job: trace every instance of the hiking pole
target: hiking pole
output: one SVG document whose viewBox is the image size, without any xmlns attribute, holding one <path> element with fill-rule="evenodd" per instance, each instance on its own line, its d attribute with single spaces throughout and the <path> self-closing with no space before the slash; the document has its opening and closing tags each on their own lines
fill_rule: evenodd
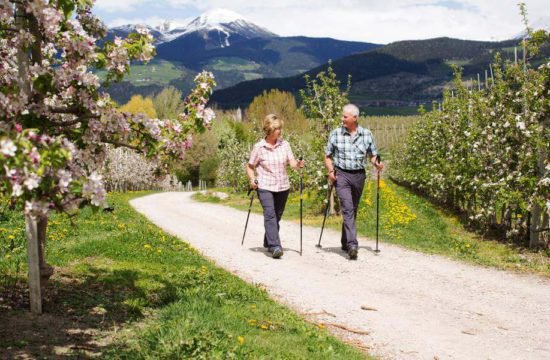
<svg viewBox="0 0 550 360">
<path fill-rule="evenodd" d="M 300 171 L 300 256 L 302 256 L 302 218 L 303 200 L 303 176 L 301 168 Z M 304 160 L 302 156 L 300 156 L 299 161 L 300 161 Z"/>
<path fill-rule="evenodd" d="M 375 253 L 379 253 L 381 251 L 378 249 L 379 229 L 379 200 L 380 196 L 379 192 L 380 188 L 380 170 L 377 169 L 377 191 L 376 212 L 376 247 L 374 251 Z M 376 155 L 376 163 L 379 164 L 381 160 L 381 159 L 380 155 Z"/>
<path fill-rule="evenodd" d="M 328 192 L 327 200 L 327 204 L 325 209 L 325 213 L 323 221 L 320 235 L 318 245 L 317 243 L 316 247 L 321 248 L 321 240 L 325 224 L 326 219 L 329 211 L 330 201 L 330 196 L 332 191 L 333 185 L 329 185 Z"/>
<path fill-rule="evenodd" d="M 253 190 L 253 188 L 250 188 L 247 194 L 247 196 L 250 196 L 250 202 L 249 206 L 248 213 L 246 220 L 244 231 L 242 239 L 241 246 L 243 246 L 246 232 L 247 227 L 251 210 L 252 205 L 254 197 L 254 193 L 253 192 L 251 197 L 250 194 Z M 258 182 L 256 179 L 253 183 L 258 184 Z"/>
</svg>

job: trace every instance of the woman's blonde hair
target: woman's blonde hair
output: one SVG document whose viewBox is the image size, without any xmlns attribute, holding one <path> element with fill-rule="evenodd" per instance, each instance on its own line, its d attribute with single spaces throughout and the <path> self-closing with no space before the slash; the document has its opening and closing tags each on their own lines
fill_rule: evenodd
<svg viewBox="0 0 550 360">
<path fill-rule="evenodd" d="M 283 120 L 278 118 L 275 114 L 269 114 L 264 118 L 263 125 L 263 130 L 265 135 L 267 136 L 271 134 L 274 130 L 278 129 L 282 129 L 284 124 Z"/>
</svg>

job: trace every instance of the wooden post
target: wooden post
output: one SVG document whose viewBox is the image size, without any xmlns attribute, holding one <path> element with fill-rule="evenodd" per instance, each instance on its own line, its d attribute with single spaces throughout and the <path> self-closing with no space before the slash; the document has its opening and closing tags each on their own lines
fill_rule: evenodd
<svg viewBox="0 0 550 360">
<path fill-rule="evenodd" d="M 30 307 L 31 312 L 35 314 L 42 314 L 42 299 L 40 277 L 40 248 L 37 220 L 28 215 L 25 217 L 26 221 L 26 232 L 28 256 L 28 281 L 29 285 Z"/>
<path fill-rule="evenodd" d="M 478 87 L 478 91 L 481 91 L 480 75 L 478 72 L 477 75 L 477 79 Z"/>
<path fill-rule="evenodd" d="M 491 86 L 494 86 L 494 80 L 492 66 L 493 65 L 489 64 L 490 68 L 491 84 Z"/>
<path fill-rule="evenodd" d="M 518 46 L 514 47 L 514 61 L 517 66 L 518 57 L 517 59 L 517 47 Z"/>
<path fill-rule="evenodd" d="M 485 72 L 485 88 L 488 89 L 488 73 L 486 69 Z"/>
</svg>

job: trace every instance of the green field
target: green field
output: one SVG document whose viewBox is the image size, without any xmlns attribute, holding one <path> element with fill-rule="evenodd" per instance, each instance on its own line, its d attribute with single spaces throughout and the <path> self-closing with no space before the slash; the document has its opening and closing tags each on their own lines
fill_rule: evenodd
<svg viewBox="0 0 550 360">
<path fill-rule="evenodd" d="M 245 59 L 230 57 L 224 58 L 217 58 L 209 63 L 208 66 L 214 70 L 221 71 L 243 71 L 243 72 L 247 71 L 249 72 L 254 70 L 258 70 L 261 66 L 257 63 L 244 60 Z"/>
<path fill-rule="evenodd" d="M 20 212 L 3 211 L 0 232 L 0 316 L 3 325 L 0 329 L 0 353 L 2 358 L 151 359 L 366 359 L 367 355 L 331 336 L 322 324 L 309 323 L 285 307 L 274 302 L 263 287 L 251 285 L 206 260 L 190 245 L 160 230 L 131 208 L 128 200 L 148 193 L 109 194 L 108 201 L 114 209 L 113 213 L 94 212 L 88 207 L 75 220 L 77 227 L 71 226 L 67 216 L 55 215 L 50 218 L 48 229 L 47 260 L 57 268 L 45 291 L 44 314 L 38 317 L 31 315 L 25 305 L 26 291 L 26 257 L 23 219 Z"/>
<path fill-rule="evenodd" d="M 171 80 L 182 78 L 190 72 L 181 66 L 177 66 L 173 63 L 162 60 L 154 60 L 149 63 L 144 65 L 142 64 L 132 64 L 130 73 L 125 77 L 125 81 L 128 81 L 135 86 L 158 85 L 169 85 Z M 106 71 L 100 71 L 96 74 L 102 79 L 104 79 L 106 75 Z"/>
</svg>

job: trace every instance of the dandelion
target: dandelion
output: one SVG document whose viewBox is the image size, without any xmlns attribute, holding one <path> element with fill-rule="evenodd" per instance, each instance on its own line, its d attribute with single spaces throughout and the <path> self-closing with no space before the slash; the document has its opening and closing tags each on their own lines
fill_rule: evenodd
<svg viewBox="0 0 550 360">
<path fill-rule="evenodd" d="M 151 245 L 147 244 L 146 243 L 143 247 L 148 250 L 152 249 Z"/>
<path fill-rule="evenodd" d="M 244 342 L 244 337 L 240 336 L 239 337 L 238 335 L 237 340 L 239 343 L 240 344 L 242 345 Z"/>
<path fill-rule="evenodd" d="M 265 324 L 261 324 L 260 328 L 264 330 L 267 330 L 268 328 L 269 327 Z"/>
</svg>

